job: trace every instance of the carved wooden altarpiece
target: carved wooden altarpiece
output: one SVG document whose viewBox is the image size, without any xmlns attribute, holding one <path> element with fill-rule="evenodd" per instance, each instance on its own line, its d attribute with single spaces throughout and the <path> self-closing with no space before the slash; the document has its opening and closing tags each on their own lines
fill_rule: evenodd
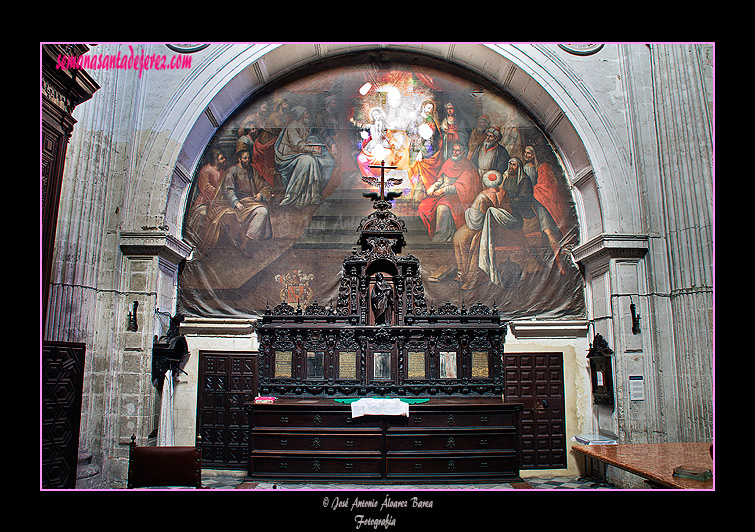
<svg viewBox="0 0 755 532">
<path fill-rule="evenodd" d="M 503 393 L 502 357 L 506 327 L 496 310 L 480 303 L 467 307 L 447 303 L 436 309 L 426 302 L 419 260 L 410 254 L 403 254 L 405 223 L 391 211 L 391 202 L 398 194 L 386 191 L 385 170 L 391 168 L 381 164 L 381 177 L 371 184 L 379 186 L 379 192 L 363 194 L 373 200 L 373 211 L 359 223 L 357 247 L 344 259 L 337 302 L 326 307 L 316 303 L 303 308 L 283 303 L 272 308 L 268 307 L 255 327 L 260 343 L 259 393 L 263 395 L 303 397 L 354 396 L 458 396 L 501 397 Z"/>
</svg>

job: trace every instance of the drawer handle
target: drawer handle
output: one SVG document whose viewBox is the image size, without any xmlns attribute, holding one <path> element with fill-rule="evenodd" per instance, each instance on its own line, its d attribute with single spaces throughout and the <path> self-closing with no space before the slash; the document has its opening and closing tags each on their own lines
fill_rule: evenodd
<svg viewBox="0 0 755 532">
<path fill-rule="evenodd" d="M 313 422 L 316 425 L 320 425 L 322 422 L 322 417 L 318 414 L 317 413 L 314 417 Z"/>
<path fill-rule="evenodd" d="M 313 466 L 312 466 L 314 471 L 320 471 L 321 467 L 320 461 L 318 460 L 314 460 L 313 462 Z"/>
<path fill-rule="evenodd" d="M 422 469 L 422 463 L 415 463 L 414 465 L 414 469 L 418 471 Z"/>
<path fill-rule="evenodd" d="M 348 470 L 353 470 L 354 468 L 354 464 L 351 462 L 347 462 L 345 465 L 345 469 Z"/>
<path fill-rule="evenodd" d="M 288 423 L 289 419 L 288 416 L 280 416 L 279 419 L 280 422 L 283 423 Z"/>
<path fill-rule="evenodd" d="M 279 464 L 279 468 L 285 470 L 288 468 L 287 462 L 280 462 Z"/>
<path fill-rule="evenodd" d="M 445 447 L 450 448 L 455 448 L 456 445 L 454 437 L 449 437 L 446 443 Z"/>
<path fill-rule="evenodd" d="M 456 467 L 456 464 L 454 460 L 449 460 L 447 466 L 448 471 L 455 471 Z"/>
<path fill-rule="evenodd" d="M 481 416 L 480 419 L 480 423 L 488 423 L 488 416 Z"/>
<path fill-rule="evenodd" d="M 321 442 L 319 438 L 318 437 L 314 437 L 312 441 L 311 447 L 317 449 L 321 447 Z"/>
<path fill-rule="evenodd" d="M 455 419 L 454 415 L 450 414 L 449 414 L 447 418 L 447 424 L 450 425 L 455 425 Z"/>
<path fill-rule="evenodd" d="M 480 467 L 482 469 L 487 469 L 488 467 L 488 463 L 486 462 L 481 462 Z"/>
<path fill-rule="evenodd" d="M 345 446 L 348 447 L 354 447 L 355 443 L 354 440 L 348 440 L 345 442 Z"/>
<path fill-rule="evenodd" d="M 415 440 L 414 442 L 414 446 L 417 447 L 422 447 L 423 445 L 423 441 L 421 440 Z"/>
<path fill-rule="evenodd" d="M 287 446 L 288 443 L 286 439 L 281 439 L 279 442 L 280 446 Z"/>
<path fill-rule="evenodd" d="M 421 416 L 415 416 L 413 419 L 414 423 L 422 423 L 423 420 Z"/>
<path fill-rule="evenodd" d="M 488 444 L 488 440 L 486 439 L 480 439 L 479 444 L 481 446 L 487 446 Z"/>
</svg>

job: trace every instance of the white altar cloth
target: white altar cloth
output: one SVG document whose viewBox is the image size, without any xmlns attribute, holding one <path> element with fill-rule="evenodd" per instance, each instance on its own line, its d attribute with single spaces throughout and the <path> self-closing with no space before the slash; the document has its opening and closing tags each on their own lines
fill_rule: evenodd
<svg viewBox="0 0 755 532">
<path fill-rule="evenodd" d="M 365 415 L 398 415 L 408 417 L 408 411 L 409 405 L 399 399 L 385 398 L 363 398 L 351 403 L 351 410 L 353 419 Z"/>
</svg>

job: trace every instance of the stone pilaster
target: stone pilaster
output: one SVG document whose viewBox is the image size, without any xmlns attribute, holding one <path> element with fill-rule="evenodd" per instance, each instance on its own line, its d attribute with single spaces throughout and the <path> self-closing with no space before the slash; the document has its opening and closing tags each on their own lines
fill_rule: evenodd
<svg viewBox="0 0 755 532">
<path fill-rule="evenodd" d="M 192 249 L 186 243 L 163 231 L 153 230 L 121 233 L 119 246 L 123 256 L 120 304 L 114 311 L 120 324 L 115 332 L 122 346 L 120 353 L 113 353 L 111 377 L 116 381 L 112 388 L 118 392 L 110 397 L 112 407 L 106 415 L 110 417 L 107 424 L 111 426 L 116 439 L 115 459 L 110 479 L 125 480 L 127 471 L 128 445 L 132 434 L 137 436 L 137 445 L 145 445 L 150 433 L 158 426 L 159 396 L 152 380 L 152 347 L 155 336 L 165 332 L 160 330 L 158 312 L 160 301 L 172 311 L 173 301 L 166 302 L 165 294 L 174 294 L 177 283 L 178 264 L 190 255 Z"/>
<path fill-rule="evenodd" d="M 655 389 L 654 373 L 647 368 L 651 357 L 648 349 L 653 333 L 648 330 L 637 332 L 632 330 L 631 304 L 635 303 L 637 315 L 644 316 L 650 313 L 645 283 L 648 240 L 647 235 L 603 234 L 573 249 L 574 259 L 584 268 L 585 276 L 588 311 L 593 328 L 589 339 L 591 343 L 593 334 L 599 334 L 606 339 L 613 352 L 612 361 L 614 385 L 614 407 L 593 404 L 593 432 L 610 434 L 618 437 L 622 443 L 632 443 L 637 438 L 646 439 L 653 423 L 652 414 L 656 405 L 651 401 L 634 404 L 629 400 L 629 375 L 642 375 L 646 382 L 646 388 Z"/>
<path fill-rule="evenodd" d="M 711 441 L 713 432 L 712 388 L 713 344 L 713 187 L 712 101 L 710 81 L 712 77 L 712 47 L 708 45 L 651 45 L 652 77 L 663 202 L 664 235 L 669 257 L 669 292 L 675 369 L 679 431 L 683 441 Z"/>
</svg>

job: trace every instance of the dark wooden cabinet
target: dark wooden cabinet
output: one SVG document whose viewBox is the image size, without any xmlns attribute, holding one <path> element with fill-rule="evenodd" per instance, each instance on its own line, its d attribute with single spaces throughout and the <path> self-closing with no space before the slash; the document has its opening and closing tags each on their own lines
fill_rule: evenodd
<svg viewBox="0 0 755 532">
<path fill-rule="evenodd" d="M 331 400 L 282 398 L 274 404 L 259 404 L 247 405 L 250 423 L 250 477 L 283 479 L 360 477 L 366 479 L 382 479 L 383 431 L 382 416 L 366 416 L 352 419 L 350 406 Z"/>
<path fill-rule="evenodd" d="M 329 480 L 358 479 L 362 481 L 456 481 L 483 480 L 519 481 L 518 428 L 519 404 L 504 403 L 497 398 L 450 398 L 444 397 L 409 406 L 409 417 L 369 415 L 352 418 L 350 405 L 327 399 L 281 398 L 273 404 L 251 404 L 246 406 L 250 422 L 250 477 L 283 480 Z"/>
</svg>

